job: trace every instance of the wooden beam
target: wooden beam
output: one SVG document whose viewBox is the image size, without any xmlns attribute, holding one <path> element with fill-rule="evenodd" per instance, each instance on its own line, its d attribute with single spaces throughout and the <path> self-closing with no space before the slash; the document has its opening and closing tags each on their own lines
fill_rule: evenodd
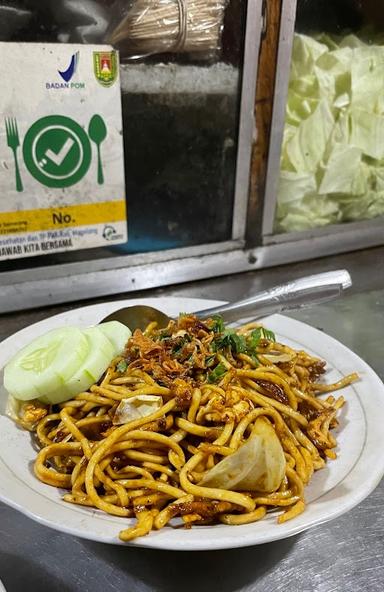
<svg viewBox="0 0 384 592">
<path fill-rule="evenodd" d="M 249 246 L 257 245 L 261 227 L 262 206 L 264 197 L 269 148 L 275 86 L 278 48 L 282 5 L 282 0 L 265 0 L 266 10 L 266 29 L 261 45 L 256 93 L 255 110 L 255 117 L 257 136 L 252 152 L 249 210 L 247 234 L 247 242 Z"/>
</svg>

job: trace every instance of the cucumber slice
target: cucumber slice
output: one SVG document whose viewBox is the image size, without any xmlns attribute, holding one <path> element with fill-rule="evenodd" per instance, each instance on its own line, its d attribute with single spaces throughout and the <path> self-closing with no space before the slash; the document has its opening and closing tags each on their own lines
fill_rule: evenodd
<svg viewBox="0 0 384 592">
<path fill-rule="evenodd" d="M 19 400 L 39 399 L 45 403 L 56 404 L 70 399 L 85 390 L 98 381 L 114 357 L 121 352 L 130 335 L 130 330 L 118 323 L 121 327 L 108 327 L 105 332 L 98 326 L 88 328 L 82 331 L 74 327 L 67 327 L 60 329 L 56 329 L 38 338 L 20 351 L 6 366 L 4 370 L 4 385 L 7 391 L 14 397 Z M 113 344 L 105 333 L 115 338 Z M 105 325 L 116 325 L 112 322 Z"/>
<path fill-rule="evenodd" d="M 72 397 L 86 390 L 91 386 L 98 381 L 109 365 L 115 356 L 115 350 L 111 343 L 98 326 L 85 329 L 83 333 L 88 342 L 89 353 L 82 365 L 72 377 L 67 381 L 66 386 Z M 57 403 L 67 399 L 58 400 L 56 396 L 54 402 L 51 397 L 51 403 Z"/>
<path fill-rule="evenodd" d="M 122 353 L 128 341 L 132 334 L 129 328 L 117 321 L 109 321 L 111 322 L 101 323 L 98 327 L 110 341 L 114 347 L 115 352 L 115 356 L 116 356 Z"/>
<path fill-rule="evenodd" d="M 4 386 L 9 393 L 19 400 L 29 400 L 42 396 L 49 397 L 50 393 L 62 392 L 71 395 L 65 383 L 76 373 L 88 355 L 88 340 L 81 330 L 75 327 L 63 327 L 49 332 L 33 341 L 14 356 L 6 366 L 4 370 Z"/>
</svg>

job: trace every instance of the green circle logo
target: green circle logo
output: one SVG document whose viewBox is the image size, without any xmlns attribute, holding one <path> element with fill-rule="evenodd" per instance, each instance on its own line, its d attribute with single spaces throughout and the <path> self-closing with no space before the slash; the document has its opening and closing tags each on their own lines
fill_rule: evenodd
<svg viewBox="0 0 384 592">
<path fill-rule="evenodd" d="M 88 136 L 81 126 L 72 119 L 64 116 L 52 115 L 38 120 L 29 128 L 23 143 L 23 155 L 25 164 L 31 175 L 39 182 L 48 187 L 63 188 L 74 185 L 84 177 L 90 166 L 92 155 L 90 142 Z"/>
</svg>

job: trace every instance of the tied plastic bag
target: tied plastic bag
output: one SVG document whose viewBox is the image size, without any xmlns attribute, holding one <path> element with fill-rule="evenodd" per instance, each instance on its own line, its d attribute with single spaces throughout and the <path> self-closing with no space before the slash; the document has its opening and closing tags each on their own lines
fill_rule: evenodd
<svg viewBox="0 0 384 592">
<path fill-rule="evenodd" d="M 39 42 L 90 43 L 104 43 L 106 33 L 114 15 L 112 8 L 113 0 L 0 0 L 0 41 Z"/>
<path fill-rule="evenodd" d="M 28 25 L 32 17 L 32 13 L 30 10 L 26 10 L 21 2 L 9 0 L 5 2 L 0 0 L 0 41 L 10 41 L 16 33 Z"/>
<path fill-rule="evenodd" d="M 177 53 L 188 54 L 197 59 L 210 60 L 216 57 L 221 47 L 221 39 L 224 26 L 224 16 L 228 0 L 54 0 L 0 0 L 0 40 L 76 43 L 110 43 L 118 49 L 123 57 L 136 58 L 165 53 Z"/>
<path fill-rule="evenodd" d="M 56 33 L 57 41 L 61 42 L 76 43 L 102 43 L 111 20 L 110 11 L 113 0 L 56 0 L 53 2 L 50 0 L 29 0 L 30 6 L 34 8 L 39 17 L 44 18 Z"/>
<path fill-rule="evenodd" d="M 115 11 L 120 6 L 120 19 L 110 31 L 106 40 L 118 48 L 123 56 L 130 58 L 137 58 L 160 53 L 188 53 L 203 59 L 210 59 L 216 55 L 221 46 L 221 36 L 224 24 L 224 16 L 227 0 L 133 0 L 129 2 L 120 0 L 114 6 Z"/>
</svg>

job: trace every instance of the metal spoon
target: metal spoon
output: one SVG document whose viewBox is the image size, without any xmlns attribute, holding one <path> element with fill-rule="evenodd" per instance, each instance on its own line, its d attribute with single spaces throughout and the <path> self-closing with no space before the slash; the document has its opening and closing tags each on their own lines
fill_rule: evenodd
<svg viewBox="0 0 384 592">
<path fill-rule="evenodd" d="M 224 304 L 216 307 L 194 312 L 199 318 L 205 319 L 215 314 L 220 314 L 226 322 L 242 319 L 253 320 L 271 314 L 289 310 L 304 308 L 336 298 L 346 289 L 353 285 L 350 275 L 345 269 L 304 277 L 259 293 L 252 297 L 235 303 Z M 144 305 L 137 305 L 117 310 L 104 318 L 101 322 L 117 320 L 129 327 L 132 331 L 138 328 L 143 330 L 150 322 L 157 321 L 159 329 L 165 327 L 171 319 L 164 313 L 152 307 Z"/>
</svg>

